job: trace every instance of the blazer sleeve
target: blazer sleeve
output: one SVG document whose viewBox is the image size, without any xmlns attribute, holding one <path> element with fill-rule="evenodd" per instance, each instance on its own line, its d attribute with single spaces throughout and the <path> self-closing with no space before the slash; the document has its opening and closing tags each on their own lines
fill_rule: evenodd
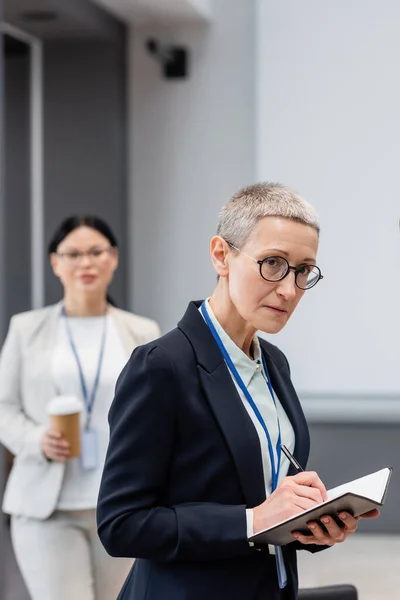
<svg viewBox="0 0 400 600">
<path fill-rule="evenodd" d="M 31 457 L 45 461 L 41 448 L 41 441 L 46 428 L 32 421 L 24 412 L 21 397 L 20 386 L 22 365 L 21 346 L 16 318 L 12 317 L 8 333 L 0 355 L 0 442 L 10 451 L 19 457 Z"/>
<path fill-rule="evenodd" d="M 195 503 L 172 506 L 163 506 L 160 500 L 167 485 L 170 464 L 173 456 L 177 422 L 177 399 L 180 392 L 177 378 L 164 350 L 153 344 L 136 348 L 117 383 L 115 397 L 109 414 L 110 440 L 99 495 L 97 514 L 99 536 L 107 552 L 115 557 L 145 558 L 159 561 L 212 560 L 247 554 L 254 551 L 250 549 L 246 536 L 246 506 L 230 506 L 208 503 Z"/>
</svg>

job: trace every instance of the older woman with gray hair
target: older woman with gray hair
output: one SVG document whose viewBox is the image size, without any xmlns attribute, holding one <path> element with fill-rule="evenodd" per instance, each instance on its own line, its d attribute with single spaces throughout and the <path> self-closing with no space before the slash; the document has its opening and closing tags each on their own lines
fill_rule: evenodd
<svg viewBox="0 0 400 600">
<path fill-rule="evenodd" d="M 347 512 L 309 524 L 310 535 L 293 532 L 293 542 L 283 547 L 256 546 L 249 541 L 252 535 L 325 500 L 327 491 L 315 472 L 296 473 L 280 450 L 283 443 L 305 469 L 309 451 L 309 435 L 307 425 L 291 379 L 287 359 L 277 347 L 255 335 L 259 330 L 269 335 L 282 331 L 303 295 L 323 278 L 316 261 L 319 238 L 318 218 L 313 208 L 293 191 L 281 185 L 261 183 L 241 189 L 222 209 L 216 236 L 211 239 L 210 254 L 219 281 L 209 299 L 191 303 L 177 327 L 163 337 L 135 350 L 119 379 L 110 415 L 111 436 L 98 502 L 98 525 L 100 538 L 111 556 L 138 557 L 120 594 L 119 600 L 296 600 L 298 583 L 295 552 L 303 547 L 313 552 L 344 540 L 357 529 L 357 520 Z"/>
</svg>

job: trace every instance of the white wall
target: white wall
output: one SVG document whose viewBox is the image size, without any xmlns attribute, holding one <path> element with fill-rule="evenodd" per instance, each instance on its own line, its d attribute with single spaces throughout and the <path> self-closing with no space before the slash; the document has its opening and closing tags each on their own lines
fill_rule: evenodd
<svg viewBox="0 0 400 600">
<path fill-rule="evenodd" d="M 258 159 L 257 178 L 281 181 L 293 186 L 317 208 L 323 223 L 319 261 L 326 279 L 307 294 L 290 324 L 277 340 L 289 355 L 295 381 L 300 392 L 328 392 L 381 394 L 400 394 L 400 308 L 400 238 L 399 234 L 400 194 L 398 167 L 400 152 L 400 81 L 398 76 L 400 4 L 397 0 L 386 0 L 384 4 L 375 0 L 338 0 L 331 2 L 316 0 L 258 0 Z"/>
<path fill-rule="evenodd" d="M 190 3 L 199 14 L 209 18 L 212 17 L 213 13 L 213 7 L 215 0 L 190 0 Z"/>
<path fill-rule="evenodd" d="M 211 293 L 215 283 L 215 275 L 209 259 L 209 241 L 215 230 L 219 209 L 236 189 L 254 180 L 255 153 L 254 132 L 255 95 L 254 86 L 255 28 L 254 0 L 217 0 L 214 5 L 212 25 L 181 26 L 168 30 L 161 30 L 137 28 L 133 30 L 130 53 L 131 93 L 130 100 L 132 153 L 131 162 L 131 279 L 131 306 L 136 312 L 156 318 L 164 330 L 174 327 L 182 315 L 190 299 L 202 298 Z M 146 38 L 158 34 L 160 38 L 189 45 L 191 53 L 191 74 L 188 80 L 177 82 L 162 79 L 159 67 L 146 52 L 144 46 Z"/>
</svg>

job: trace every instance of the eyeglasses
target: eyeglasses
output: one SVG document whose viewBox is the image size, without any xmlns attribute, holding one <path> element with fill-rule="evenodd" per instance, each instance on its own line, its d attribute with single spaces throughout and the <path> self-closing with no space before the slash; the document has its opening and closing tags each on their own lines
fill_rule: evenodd
<svg viewBox="0 0 400 600">
<path fill-rule="evenodd" d="M 109 256 L 114 252 L 114 247 L 110 246 L 106 248 L 94 248 L 87 251 L 76 251 L 56 252 L 57 256 L 63 260 L 67 264 L 71 266 L 77 265 L 85 255 L 94 263 L 98 263 L 105 259 Z"/>
<path fill-rule="evenodd" d="M 270 282 L 278 282 L 282 280 L 288 275 L 290 271 L 294 271 L 295 275 L 295 283 L 298 288 L 303 290 L 307 290 L 315 286 L 323 277 L 323 276 L 318 266 L 307 264 L 299 265 L 298 267 L 290 266 L 287 260 L 280 256 L 270 256 L 260 260 L 255 259 L 239 249 L 229 242 L 227 242 L 230 247 L 243 254 L 258 264 L 260 270 L 260 274 L 263 279 Z"/>
</svg>

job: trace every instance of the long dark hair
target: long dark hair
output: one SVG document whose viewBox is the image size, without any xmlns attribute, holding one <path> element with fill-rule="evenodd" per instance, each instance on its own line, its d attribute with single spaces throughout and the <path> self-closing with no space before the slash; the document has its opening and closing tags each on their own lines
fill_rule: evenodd
<svg viewBox="0 0 400 600">
<path fill-rule="evenodd" d="M 89 227 L 101 233 L 109 242 L 113 248 L 118 248 L 118 242 L 113 232 L 108 224 L 99 217 L 92 215 L 74 215 L 65 219 L 56 230 L 48 245 L 48 255 L 56 253 L 59 245 L 66 237 L 76 229 L 80 227 Z M 107 300 L 109 304 L 116 306 L 114 301 L 107 293 Z"/>
<path fill-rule="evenodd" d="M 108 224 L 100 218 L 92 215 L 75 215 L 65 219 L 59 226 L 55 232 L 48 245 L 48 254 L 56 253 L 59 245 L 71 232 L 80 227 L 88 227 L 97 231 L 107 238 L 112 247 L 117 248 L 118 246 L 117 240 L 114 234 Z"/>
</svg>

